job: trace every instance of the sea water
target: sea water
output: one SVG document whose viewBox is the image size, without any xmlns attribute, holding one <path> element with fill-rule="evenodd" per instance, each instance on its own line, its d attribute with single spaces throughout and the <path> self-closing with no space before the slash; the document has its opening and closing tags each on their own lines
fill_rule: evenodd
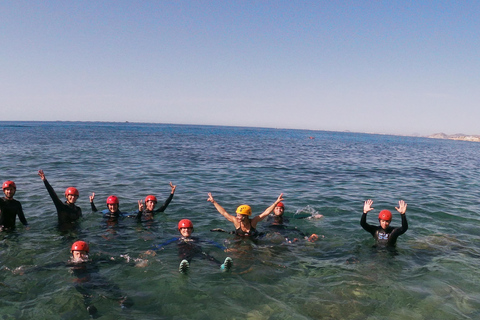
<svg viewBox="0 0 480 320">
<path fill-rule="evenodd" d="M 24 228 L 18 220 L 15 232 L 0 232 L 0 319 L 88 319 L 82 295 L 76 288 L 78 280 L 64 264 L 70 258 L 70 244 L 80 239 L 90 243 L 91 259 L 99 261 L 97 273 L 103 284 L 90 286 L 89 297 L 103 319 L 480 319 L 480 297 L 478 260 L 480 256 L 479 217 L 480 147 L 478 143 L 410 137 L 317 131 L 208 126 L 124 123 L 34 122 L 0 122 L 0 180 L 15 180 L 17 187 L 16 199 L 22 203 L 30 228 Z M 239 204 L 250 204 L 254 215 L 262 213 L 282 192 L 289 224 L 309 235 L 315 232 L 320 238 L 314 243 L 303 241 L 286 243 L 283 236 L 269 232 L 257 242 L 239 241 L 232 234 L 209 231 L 215 227 L 230 231 L 234 228 L 207 200 L 209 191 L 231 215 Z M 381 208 L 393 211 L 393 226 L 400 226 L 400 215 L 395 209 L 401 199 L 407 202 L 408 231 L 399 238 L 395 251 L 373 248 L 374 239 L 358 225 L 366 199 L 374 199 L 374 209 L 368 216 L 368 223 L 378 224 L 376 217 Z M 171 244 L 153 252 L 148 250 L 178 235 L 177 222 L 184 217 L 193 221 L 194 235 L 205 241 L 202 249 L 222 262 L 229 255 L 234 261 L 233 271 L 224 273 L 211 261 L 193 258 L 188 275 L 178 273 L 179 259 L 176 244 Z M 115 226 L 104 221 L 100 212 L 92 214 L 88 198 L 94 191 L 96 205 L 101 210 L 106 208 L 105 199 L 112 194 L 119 197 L 122 212 L 135 212 L 141 199 L 150 194 L 156 195 L 161 205 L 170 193 L 169 181 L 177 186 L 175 196 L 165 212 L 157 214 L 151 223 L 138 223 L 132 218 L 121 219 Z M 84 216 L 77 228 L 66 232 L 58 229 L 55 208 L 37 172 L 44 169 L 46 177 L 62 199 L 66 187 L 75 186 L 81 192 L 77 203 L 83 210 Z M 105 284 L 121 291 L 134 304 L 121 309 L 118 299 L 105 289 Z M 257 224 L 260 231 L 266 231 L 266 221 Z M 319 214 L 324 216 L 319 219 L 307 218 Z"/>
</svg>

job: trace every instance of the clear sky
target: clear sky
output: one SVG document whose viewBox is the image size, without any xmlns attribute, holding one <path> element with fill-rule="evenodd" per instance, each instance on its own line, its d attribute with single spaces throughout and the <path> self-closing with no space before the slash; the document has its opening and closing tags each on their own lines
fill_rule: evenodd
<svg viewBox="0 0 480 320">
<path fill-rule="evenodd" d="M 438 132 L 480 134 L 480 1 L 293 1 L 130 1 L 6 0 L 0 2 L 0 120 L 118 121 L 246 126 L 426 135 Z"/>
</svg>

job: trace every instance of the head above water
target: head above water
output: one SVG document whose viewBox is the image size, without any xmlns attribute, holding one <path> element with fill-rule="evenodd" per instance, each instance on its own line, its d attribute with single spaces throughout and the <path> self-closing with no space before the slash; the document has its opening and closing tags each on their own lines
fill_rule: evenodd
<svg viewBox="0 0 480 320">
<path fill-rule="evenodd" d="M 284 204 L 281 202 L 279 202 L 275 207 L 273 211 L 275 216 L 282 216 L 284 212 Z"/>
<path fill-rule="evenodd" d="M 249 216 L 252 214 L 252 211 L 250 206 L 248 205 L 241 205 L 237 208 L 236 213 L 239 214 Z"/>
<path fill-rule="evenodd" d="M 4 193 L 6 198 L 10 200 L 12 199 L 16 192 L 16 186 L 14 182 L 12 181 L 5 181 L 2 185 L 2 189 Z"/>
<path fill-rule="evenodd" d="M 193 225 L 193 223 L 188 219 L 183 219 L 179 221 L 178 225 L 178 229 L 182 237 L 186 238 L 190 238 L 190 237 L 194 230 Z"/>
</svg>

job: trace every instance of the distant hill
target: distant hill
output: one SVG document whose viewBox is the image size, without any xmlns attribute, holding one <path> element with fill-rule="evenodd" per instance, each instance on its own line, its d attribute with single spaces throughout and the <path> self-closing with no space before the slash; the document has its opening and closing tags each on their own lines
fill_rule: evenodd
<svg viewBox="0 0 480 320">
<path fill-rule="evenodd" d="M 429 136 L 427 137 L 429 138 L 442 139 L 458 140 L 465 141 L 469 141 L 480 142 L 480 136 L 476 135 L 467 135 L 459 133 L 459 134 L 448 135 L 444 133 L 437 133 Z"/>
</svg>

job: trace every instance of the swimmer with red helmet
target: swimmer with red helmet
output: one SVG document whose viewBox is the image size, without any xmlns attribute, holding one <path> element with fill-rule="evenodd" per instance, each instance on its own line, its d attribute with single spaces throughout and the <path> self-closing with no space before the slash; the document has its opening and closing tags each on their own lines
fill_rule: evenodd
<svg viewBox="0 0 480 320">
<path fill-rule="evenodd" d="M 179 273 L 187 273 L 191 261 L 195 256 L 199 256 L 204 259 L 211 261 L 219 266 L 222 271 L 229 271 L 231 268 L 233 263 L 230 257 L 226 258 L 223 264 L 215 258 L 204 251 L 200 245 L 201 240 L 197 237 L 191 237 L 194 230 L 192 221 L 188 219 L 181 219 L 178 224 L 178 230 L 180 234 L 180 237 L 172 239 L 159 245 L 155 246 L 156 250 L 163 249 L 163 247 L 173 242 L 177 242 L 179 257 L 181 261 L 179 267 Z M 209 241 L 207 242 L 224 250 L 225 248 L 213 242 Z"/>
<path fill-rule="evenodd" d="M 360 223 L 363 229 L 372 234 L 376 241 L 376 245 L 391 247 L 395 246 L 396 241 L 399 236 L 405 233 L 408 229 L 408 225 L 405 213 L 407 208 L 407 203 L 401 199 L 399 202 L 399 206 L 394 208 L 401 214 L 402 226 L 394 228 L 390 225 L 392 218 L 392 213 L 388 210 L 381 210 L 378 217 L 380 225 L 378 226 L 371 225 L 366 222 L 367 213 L 375 208 L 372 208 L 373 200 L 370 199 L 366 201 L 365 200 L 363 212 Z"/>
<path fill-rule="evenodd" d="M 74 282 L 75 289 L 82 294 L 87 311 L 92 316 L 98 316 L 97 309 L 92 303 L 92 297 L 95 296 L 95 291 L 102 289 L 105 293 L 100 296 L 110 296 L 118 301 L 122 309 L 130 306 L 133 304 L 131 300 L 115 285 L 111 283 L 98 274 L 99 269 L 96 261 L 89 260 L 89 246 L 87 242 L 80 240 L 73 243 L 71 247 L 71 252 L 72 256 L 67 266 L 71 267 L 71 272 L 76 278 Z M 116 263 L 111 259 L 106 260 L 102 260 L 101 263 Z"/>
<path fill-rule="evenodd" d="M 111 220 L 117 220 L 119 217 L 124 215 L 119 209 L 119 201 L 118 197 L 114 195 L 110 195 L 106 200 L 107 210 L 103 210 L 102 213 L 103 213 L 105 218 L 107 218 Z M 92 212 L 96 212 L 98 211 L 94 203 L 94 201 L 95 193 L 91 193 L 93 194 L 89 197 L 91 205 Z"/>
<path fill-rule="evenodd" d="M 13 198 L 16 192 L 16 185 L 13 181 L 7 180 L 2 185 L 2 189 L 4 193 L 5 197 L 0 198 L 0 231 L 5 230 L 11 230 L 15 228 L 15 223 L 17 214 L 23 225 L 28 227 L 27 221 L 24 215 L 21 203 Z"/>
<path fill-rule="evenodd" d="M 255 237 L 259 235 L 256 229 L 256 224 L 266 218 L 283 199 L 283 193 L 279 195 L 276 201 L 270 206 L 262 213 L 258 215 L 251 219 L 252 211 L 250 206 L 246 205 L 241 205 L 237 208 L 236 212 L 236 216 L 231 215 L 221 206 L 215 201 L 211 193 L 208 193 L 208 197 L 207 201 L 212 202 L 219 213 L 223 215 L 226 219 L 234 224 L 235 228 L 235 233 L 239 236 Z"/>
<path fill-rule="evenodd" d="M 310 242 L 314 242 L 319 239 L 318 235 L 314 234 L 308 237 L 302 232 L 295 227 L 290 227 L 284 224 L 289 222 L 288 218 L 284 217 L 285 206 L 283 202 L 279 202 L 275 207 L 272 214 L 269 215 L 267 219 L 268 222 L 271 222 L 268 228 L 271 231 L 282 234 L 286 235 L 289 233 L 296 233 L 306 240 Z M 299 239 L 295 237 L 291 239 L 287 236 L 285 238 L 286 242 L 290 243 L 299 241 Z"/>
<path fill-rule="evenodd" d="M 75 187 L 70 187 L 65 190 L 65 195 L 66 201 L 62 202 L 57 195 L 52 187 L 47 180 L 43 171 L 39 169 L 38 174 L 44 183 L 47 190 L 49 194 L 53 201 L 57 211 L 58 221 L 60 227 L 69 227 L 78 220 L 82 217 L 82 211 L 80 207 L 76 206 L 76 202 L 79 196 L 79 192 Z"/>
<path fill-rule="evenodd" d="M 84 241 L 76 241 L 76 242 L 72 244 L 71 251 L 72 257 L 70 261 L 72 263 L 80 263 L 88 261 L 89 247 L 89 245 Z"/>
<path fill-rule="evenodd" d="M 171 192 L 169 196 L 160 208 L 155 209 L 157 202 L 157 198 L 153 195 L 148 195 L 145 199 L 145 206 L 142 201 L 143 200 L 139 200 L 138 203 L 139 208 L 135 218 L 139 221 L 144 220 L 146 221 L 152 220 L 154 215 L 160 212 L 164 212 L 173 198 L 175 192 L 176 186 L 170 182 Z"/>
</svg>

